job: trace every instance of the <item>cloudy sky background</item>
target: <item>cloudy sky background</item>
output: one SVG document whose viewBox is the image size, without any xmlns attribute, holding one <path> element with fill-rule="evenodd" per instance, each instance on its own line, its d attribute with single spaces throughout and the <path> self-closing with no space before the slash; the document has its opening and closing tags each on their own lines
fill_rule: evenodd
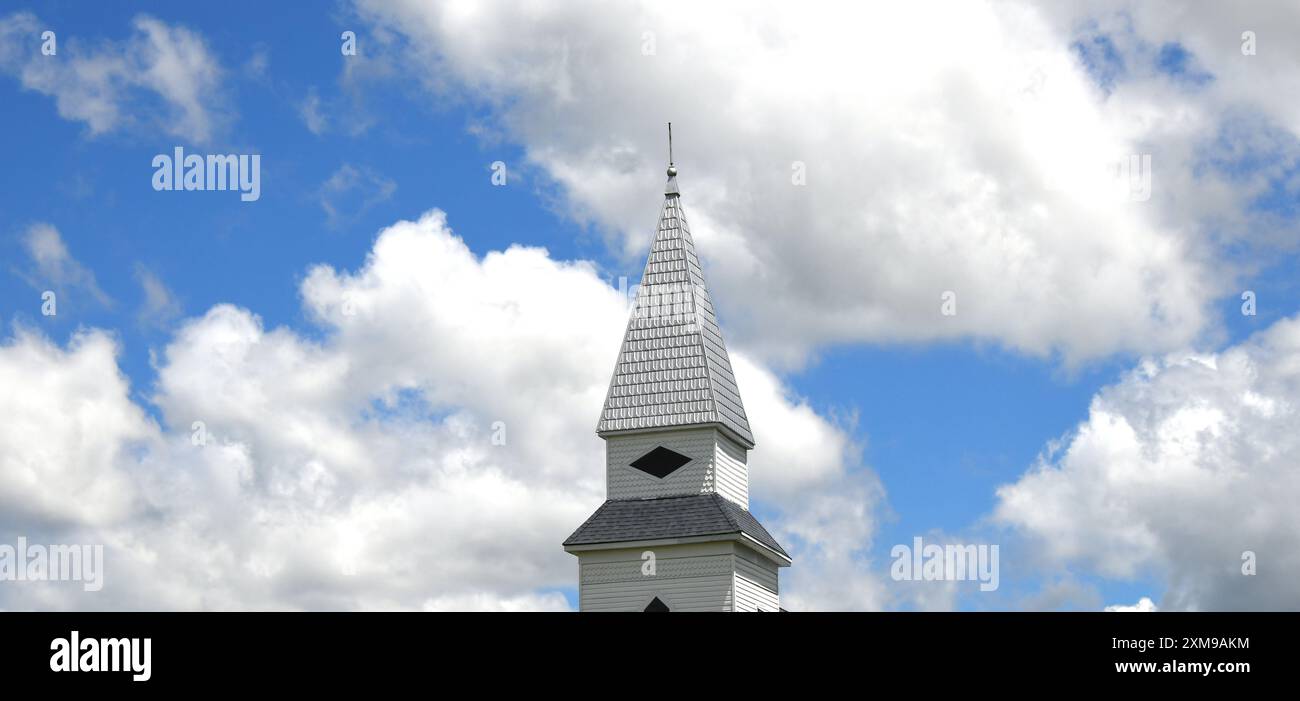
<svg viewBox="0 0 1300 701">
<path fill-rule="evenodd" d="M 144 4 L 136 11 L 62 3 L 0 12 L 0 139 L 10 174 L 0 205 L 0 542 L 104 543 L 105 587 L 0 582 L 0 609 L 409 609 L 562 610 L 575 607 L 576 561 L 558 545 L 604 498 L 602 444 L 593 431 L 628 312 L 619 277 L 636 284 L 661 200 L 667 122 L 673 120 L 681 187 L 759 447 L 750 454 L 753 507 L 796 558 L 782 581 L 786 609 L 1100 609 L 1111 605 L 1181 609 L 1300 608 L 1300 290 L 1297 255 L 1300 184 L 1300 10 L 1290 3 L 1093 3 L 1085 10 L 1011 2 L 877 4 L 402 3 L 362 1 L 307 15 L 245 2 L 211 10 Z M 1001 588 L 891 581 L 889 549 L 913 539 L 1001 545 Z M 262 199 L 244 204 L 235 193 L 153 192 L 151 158 L 179 146 L 193 153 L 261 153 Z M 1150 198 L 1117 187 L 1116 164 L 1150 155 Z M 340 55 L 342 31 L 356 32 L 358 56 Z M 57 292 L 58 315 L 41 315 L 42 291 Z M 58 33 L 58 55 L 40 54 L 45 29 Z M 1258 575 L 1241 575 L 1242 552 L 1256 553 Z M 494 160 L 508 166 L 507 186 L 491 185 Z M 940 314 L 944 292 L 956 293 L 956 316 Z M 1256 315 L 1241 314 L 1245 290 L 1255 293 Z"/>
</svg>

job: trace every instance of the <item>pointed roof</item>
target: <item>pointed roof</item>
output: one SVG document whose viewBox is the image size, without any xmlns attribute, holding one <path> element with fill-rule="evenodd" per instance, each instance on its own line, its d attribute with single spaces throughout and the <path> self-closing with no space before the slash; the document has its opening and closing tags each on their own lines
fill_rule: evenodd
<svg viewBox="0 0 1300 701">
<path fill-rule="evenodd" d="M 625 431 L 718 424 L 746 447 L 753 448 L 754 442 L 682 206 L 676 180 L 676 169 L 670 166 L 663 207 L 636 299 L 636 307 L 630 319 L 597 430 L 600 435 Z"/>
</svg>

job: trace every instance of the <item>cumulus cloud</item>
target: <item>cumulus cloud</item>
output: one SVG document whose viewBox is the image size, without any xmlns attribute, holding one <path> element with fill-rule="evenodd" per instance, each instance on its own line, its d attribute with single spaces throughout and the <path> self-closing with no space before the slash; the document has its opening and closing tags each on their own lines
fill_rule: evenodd
<svg viewBox="0 0 1300 701">
<path fill-rule="evenodd" d="M 221 87 L 222 69 L 203 38 L 198 34 L 182 26 L 168 24 L 144 14 L 132 20 L 132 33 L 126 40 L 89 44 L 65 35 L 58 35 L 57 55 L 43 56 L 37 37 L 48 28 L 33 14 L 19 11 L 0 20 L 0 71 L 15 76 L 25 88 L 53 97 L 60 117 L 85 123 L 92 136 L 131 126 L 160 129 L 166 133 L 201 143 L 209 142 L 227 118 Z"/>
<path fill-rule="evenodd" d="M 1300 56 L 1294 44 L 1276 39 L 1300 30 L 1300 14 L 1294 4 L 1283 0 L 1245 4 L 1108 1 L 1082 7 L 1058 3 L 1042 6 L 1047 17 L 1103 86 L 1105 103 L 1116 128 L 1129 135 L 1153 157 L 1154 197 L 1162 221 L 1174 229 L 1212 238 L 1220 249 L 1246 248 L 1254 255 L 1233 262 L 1243 276 L 1272 261 L 1271 252 L 1279 248 L 1296 249 L 1294 209 L 1287 204 L 1297 193 L 1296 169 L 1300 159 L 1300 116 L 1294 96 L 1300 93 L 1300 80 L 1290 68 Z M 1232 268 L 1218 274 L 1230 280 Z"/>
<path fill-rule="evenodd" d="M 1204 84 L 1206 98 L 1220 104 L 1236 102 L 1268 113 L 1275 123 L 1300 134 L 1300 107 L 1294 100 L 1276 99 L 1282 95 L 1293 95 L 1300 91 L 1300 77 L 1289 69 L 1300 56 L 1300 48 L 1290 41 L 1278 40 L 1300 31 L 1300 12 L 1291 2 L 1269 1 L 1234 6 L 1217 3 L 1185 4 L 1163 0 L 1136 3 L 1131 0 L 1106 0 L 1083 7 L 1055 4 L 1045 7 L 1051 18 L 1079 38 L 1106 34 L 1121 62 L 1119 78 L 1139 81 L 1155 77 L 1152 64 L 1164 58 L 1163 72 L 1177 79 L 1190 79 Z M 1171 44 L 1177 44 L 1187 53 L 1175 52 Z M 1116 86 L 1122 89 L 1123 79 Z"/>
<path fill-rule="evenodd" d="M 98 594 L 33 585 L 0 589 L 4 608 L 355 608 L 553 610 L 567 607 L 560 589 L 575 586 L 575 562 L 559 544 L 604 498 L 602 444 L 593 431 L 628 312 L 627 300 L 586 262 L 556 261 L 541 249 L 516 246 L 477 257 L 448 228 L 445 215 L 435 212 L 385 228 L 358 271 L 313 267 L 301 285 L 303 303 L 320 334 L 268 327 L 250 310 L 223 304 L 183 323 L 157 358 L 158 379 L 150 394 L 158 424 L 133 401 L 106 334 L 92 331 L 63 350 L 34 333 L 17 334 L 0 355 L 9 414 L 27 418 L 0 433 L 0 455 L 5 455 L 3 510 L 34 538 L 106 544 L 105 586 Z M 820 417 L 763 369 L 737 354 L 738 375 L 763 445 L 755 453 L 753 495 L 774 504 L 772 527 L 791 534 L 794 554 L 814 567 L 821 547 L 837 556 L 870 545 L 871 500 L 855 501 L 854 483 L 870 482 L 842 428 Z M 815 582 L 789 582 L 791 600 L 807 607 L 869 606 L 870 572 L 851 567 L 823 597 Z M 836 487 L 848 504 L 824 504 L 815 494 Z M 785 458 L 803 451 L 806 474 L 795 475 Z M 859 583 L 856 601 L 843 594 Z"/>
<path fill-rule="evenodd" d="M 1294 583 L 1300 575 L 1300 472 L 1300 436 L 1294 429 L 1300 422 L 1300 318 L 1285 319 L 1244 342 L 1213 354 L 1181 353 L 1147 361 L 1093 398 L 1087 420 L 1045 452 L 1039 464 L 1016 482 L 999 488 L 995 519 L 1028 536 L 1050 562 L 1124 581 L 1152 575 L 1164 582 L 1161 610 L 1293 609 L 1300 605 Z"/>
<path fill-rule="evenodd" d="M 21 527 L 48 528 L 73 525 L 100 525 L 114 522 L 128 515 L 136 506 L 129 467 L 132 447 L 155 436 L 158 427 L 128 397 L 127 380 L 117 367 L 115 341 L 105 332 L 91 331 L 76 334 L 65 349 L 56 346 L 35 331 L 19 327 L 11 341 L 0 347 L 0 412 L 6 419 L 0 423 L 0 521 L 8 532 Z"/>
<path fill-rule="evenodd" d="M 377 32 L 371 51 L 401 52 L 432 94 L 487 106 L 492 130 L 523 145 L 528 160 L 555 179 L 575 216 L 611 232 L 614 248 L 630 256 L 643 249 L 647 206 L 640 186 L 665 166 L 664 122 L 675 122 L 681 183 L 700 231 L 698 243 L 738 341 L 768 356 L 797 362 L 823 343 L 981 339 L 1033 354 L 1061 353 L 1070 362 L 1126 351 L 1163 352 L 1182 347 L 1207 330 L 1207 304 L 1226 290 L 1231 272 L 1209 273 L 1211 227 L 1170 214 L 1195 194 L 1218 204 L 1241 205 L 1243 195 L 1232 181 L 1191 175 L 1193 137 L 1214 133 L 1215 121 L 1180 100 L 1109 100 L 1073 48 L 1071 25 L 1034 7 L 1011 3 L 947 3 L 940 23 L 931 5 L 872 6 L 749 4 L 741 15 L 729 7 L 675 6 L 671 3 L 463 4 L 357 0 L 357 11 Z M 1149 153 L 1152 135 L 1171 129 L 1183 139 L 1152 155 L 1156 175 L 1150 199 L 1116 189 L 1115 171 L 1128 155 Z M 941 294 L 956 293 L 957 315 L 941 315 Z"/>
</svg>

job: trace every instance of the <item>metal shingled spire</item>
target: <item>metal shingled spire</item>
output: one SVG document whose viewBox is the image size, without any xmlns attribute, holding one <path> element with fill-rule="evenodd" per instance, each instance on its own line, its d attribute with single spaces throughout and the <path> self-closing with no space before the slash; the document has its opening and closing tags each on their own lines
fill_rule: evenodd
<svg viewBox="0 0 1300 701">
<path fill-rule="evenodd" d="M 681 203 L 671 154 L 666 193 L 657 229 L 637 295 L 636 308 L 629 322 L 597 430 L 602 435 L 615 432 L 700 425 L 720 425 L 747 447 L 753 447 L 754 442 Z"/>
</svg>

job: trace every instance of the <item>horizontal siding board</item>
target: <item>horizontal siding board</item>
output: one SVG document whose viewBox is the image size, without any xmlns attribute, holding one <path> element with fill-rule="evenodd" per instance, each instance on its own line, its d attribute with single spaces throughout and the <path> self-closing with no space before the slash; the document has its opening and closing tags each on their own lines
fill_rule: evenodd
<svg viewBox="0 0 1300 701">
<path fill-rule="evenodd" d="M 778 570 L 776 566 L 743 548 L 738 548 L 734 556 L 735 576 L 734 588 L 737 611 L 765 611 L 774 612 L 779 610 Z"/>
<path fill-rule="evenodd" d="M 735 591 L 738 611 L 761 611 L 776 612 L 779 607 L 779 600 L 776 593 L 741 575 L 737 574 L 735 578 Z"/>
<path fill-rule="evenodd" d="M 670 546 L 656 549 L 656 575 L 641 574 L 643 562 L 635 551 L 622 551 L 619 558 L 592 562 L 580 561 L 579 590 L 581 609 L 585 611 L 641 611 L 652 598 L 657 596 L 675 611 L 723 611 L 731 609 L 734 592 L 734 558 L 730 552 L 709 553 L 709 549 L 689 546 Z"/>
<path fill-rule="evenodd" d="M 637 582 L 647 579 L 685 579 L 727 574 L 732 573 L 732 561 L 729 555 L 672 557 L 664 558 L 656 556 L 656 570 L 654 575 L 643 574 L 644 561 L 640 558 L 615 562 L 585 564 L 581 569 L 581 582 L 585 584 L 594 584 L 616 582 Z"/>
<path fill-rule="evenodd" d="M 746 462 L 746 451 L 737 444 L 718 432 L 716 438 L 714 465 L 715 477 L 718 493 L 738 504 L 743 508 L 748 509 L 748 478 Z"/>
</svg>

